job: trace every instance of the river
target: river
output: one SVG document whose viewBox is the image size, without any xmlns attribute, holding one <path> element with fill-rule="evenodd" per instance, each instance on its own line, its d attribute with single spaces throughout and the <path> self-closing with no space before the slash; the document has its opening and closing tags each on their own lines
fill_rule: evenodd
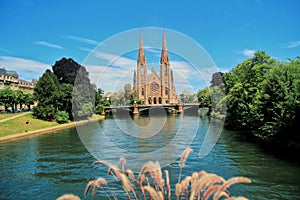
<svg viewBox="0 0 300 200">
<path fill-rule="evenodd" d="M 227 179 L 234 176 L 244 176 L 251 179 L 253 183 L 233 185 L 229 190 L 232 195 L 237 196 L 241 195 L 251 199 L 300 199 L 300 171 L 299 164 L 277 158 L 265 152 L 255 144 L 246 142 L 241 135 L 242 133 L 223 130 L 216 144 L 204 158 L 199 157 L 199 151 L 211 122 L 207 117 L 189 116 L 169 116 L 162 119 L 158 116 L 150 119 L 146 117 L 140 117 L 135 119 L 127 118 L 115 119 L 111 118 L 95 123 L 82 126 L 78 129 L 72 128 L 12 141 L 0 143 L 1 160 L 0 165 L 0 199 L 55 199 L 64 193 L 72 193 L 79 196 L 83 199 L 90 199 L 90 195 L 85 198 L 83 194 L 87 182 L 100 176 L 106 177 L 110 183 L 111 187 L 120 199 L 126 198 L 121 193 L 119 184 L 112 178 L 107 177 L 107 167 L 92 164 L 97 159 L 102 159 L 112 162 L 118 162 L 120 156 L 124 156 L 132 168 L 143 165 L 146 160 L 159 160 L 164 168 L 169 170 L 171 175 L 171 183 L 176 183 L 178 176 L 178 153 L 189 144 L 194 151 L 189 157 L 183 169 L 183 177 L 189 175 L 193 172 L 203 170 L 220 175 Z M 106 196 L 99 190 L 94 199 L 101 199 Z M 151 128 L 151 122 L 158 125 Z M 165 151 L 158 151 L 165 148 Z M 145 133 L 140 133 L 142 129 Z"/>
</svg>

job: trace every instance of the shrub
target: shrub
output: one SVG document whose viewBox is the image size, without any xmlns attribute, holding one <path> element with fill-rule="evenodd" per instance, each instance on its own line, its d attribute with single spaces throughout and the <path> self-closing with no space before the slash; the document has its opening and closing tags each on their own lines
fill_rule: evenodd
<svg viewBox="0 0 300 200">
<path fill-rule="evenodd" d="M 95 109 L 96 114 L 102 114 L 103 110 L 104 110 L 104 106 L 102 104 L 98 104 Z"/>
<path fill-rule="evenodd" d="M 56 114 L 56 122 L 60 124 L 67 123 L 69 120 L 69 114 L 65 111 L 58 111 Z"/>
</svg>

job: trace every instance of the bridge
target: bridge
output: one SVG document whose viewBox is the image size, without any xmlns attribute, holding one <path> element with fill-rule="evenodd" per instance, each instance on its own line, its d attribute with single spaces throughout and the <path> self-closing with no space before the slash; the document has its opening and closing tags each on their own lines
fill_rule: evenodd
<svg viewBox="0 0 300 200">
<path fill-rule="evenodd" d="M 105 106 L 103 115 L 106 114 L 131 114 L 135 115 L 142 114 L 148 114 L 150 113 L 148 112 L 160 114 L 163 108 L 168 114 L 179 114 L 183 113 L 190 114 L 194 114 L 198 113 L 198 110 L 200 106 L 200 103 L 185 103 L 183 104 L 179 104 L 149 105 L 136 105 L 116 106 L 112 106 L 106 107 Z"/>
</svg>

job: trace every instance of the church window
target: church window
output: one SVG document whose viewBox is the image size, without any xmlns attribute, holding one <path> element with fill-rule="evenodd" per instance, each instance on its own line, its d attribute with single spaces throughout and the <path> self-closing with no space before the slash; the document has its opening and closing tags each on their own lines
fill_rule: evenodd
<svg viewBox="0 0 300 200">
<path fill-rule="evenodd" d="M 166 86 L 165 88 L 165 94 L 168 95 L 169 91 L 169 90 Z"/>
<path fill-rule="evenodd" d="M 164 69 L 164 73 L 166 77 L 167 75 L 167 65 L 165 65 Z"/>
<path fill-rule="evenodd" d="M 144 88 L 142 88 L 141 95 L 144 96 Z"/>
<path fill-rule="evenodd" d="M 144 66 L 142 64 L 140 70 L 141 68 L 141 74 L 143 77 L 144 73 Z"/>
<path fill-rule="evenodd" d="M 159 87 L 158 83 L 154 82 L 152 82 L 150 88 L 151 86 L 151 91 L 155 93 L 157 93 L 159 89 Z"/>
<path fill-rule="evenodd" d="M 152 104 L 152 98 L 150 96 L 148 99 L 148 103 L 151 104 Z"/>
<path fill-rule="evenodd" d="M 160 96 L 158 100 L 160 105 L 161 103 L 162 105 L 162 98 Z"/>
</svg>

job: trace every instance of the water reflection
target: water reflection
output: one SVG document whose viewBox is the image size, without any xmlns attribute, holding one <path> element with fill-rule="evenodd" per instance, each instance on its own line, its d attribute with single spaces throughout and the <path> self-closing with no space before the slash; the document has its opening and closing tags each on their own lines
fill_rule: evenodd
<svg viewBox="0 0 300 200">
<path fill-rule="evenodd" d="M 140 170 L 140 164 L 149 161 L 149 159 L 160 162 L 163 167 L 175 161 L 184 149 L 192 143 L 197 133 L 199 121 L 199 117 L 168 116 L 168 117 L 158 115 L 150 118 L 141 116 L 136 118 L 119 118 L 108 120 L 99 123 L 92 123 L 82 126 L 77 127 L 81 139 L 87 148 L 96 159 L 107 160 L 113 163 L 117 162 L 119 157 L 126 157 L 128 166 L 134 170 Z M 154 130 L 155 134 L 151 133 L 152 125 L 155 125 L 157 121 L 164 122 L 160 130 Z M 104 127 L 102 123 L 106 124 Z"/>
<path fill-rule="evenodd" d="M 199 151 L 211 123 L 206 117 L 199 118 L 190 116 L 170 116 L 166 120 L 162 130 L 157 134 L 148 138 L 136 138 L 131 135 L 125 134 L 117 127 L 114 119 L 107 119 L 98 123 L 92 123 L 81 127 L 84 133 L 79 136 L 85 139 L 87 143 L 101 150 L 104 154 L 102 159 L 113 162 L 119 166 L 118 161 L 119 157 L 123 156 L 129 161 L 138 163 L 138 172 L 143 162 L 138 161 L 158 160 L 162 162 L 159 158 L 170 161 L 178 156 L 181 152 L 177 152 L 178 148 L 184 149 L 185 142 L 190 142 L 194 151 L 189 157 L 183 170 L 183 177 L 195 171 L 204 170 L 218 174 L 226 178 L 234 176 L 248 176 L 253 182 L 249 185 L 237 185 L 230 188 L 230 192 L 236 196 L 242 195 L 252 199 L 298 199 L 300 194 L 300 171 L 299 165 L 276 158 L 264 152 L 254 144 L 248 143 L 238 137 L 243 133 L 224 131 L 211 152 L 203 158 L 199 157 Z M 0 164 L 0 199 L 54 199 L 65 193 L 72 193 L 84 199 L 83 192 L 88 181 L 102 175 L 109 180 L 110 187 L 113 187 L 117 194 L 123 193 L 118 182 L 106 175 L 107 167 L 91 164 L 96 160 L 89 153 L 78 136 L 76 129 L 68 129 L 48 134 L 7 142 L 0 144 L 1 159 Z M 178 159 L 163 169 L 169 169 L 173 189 L 178 177 Z M 149 119 L 138 118 L 133 120 L 140 126 L 149 123 Z M 197 124 L 197 134 L 191 139 L 189 133 L 195 128 L 190 124 Z M 123 155 L 110 146 L 117 146 L 123 150 Z M 100 192 L 96 195 L 101 199 L 106 195 Z M 160 154 L 154 155 L 150 153 L 161 149 Z M 127 152 L 136 153 L 131 158 Z M 100 134 L 98 130 L 103 130 L 106 134 Z"/>
</svg>

